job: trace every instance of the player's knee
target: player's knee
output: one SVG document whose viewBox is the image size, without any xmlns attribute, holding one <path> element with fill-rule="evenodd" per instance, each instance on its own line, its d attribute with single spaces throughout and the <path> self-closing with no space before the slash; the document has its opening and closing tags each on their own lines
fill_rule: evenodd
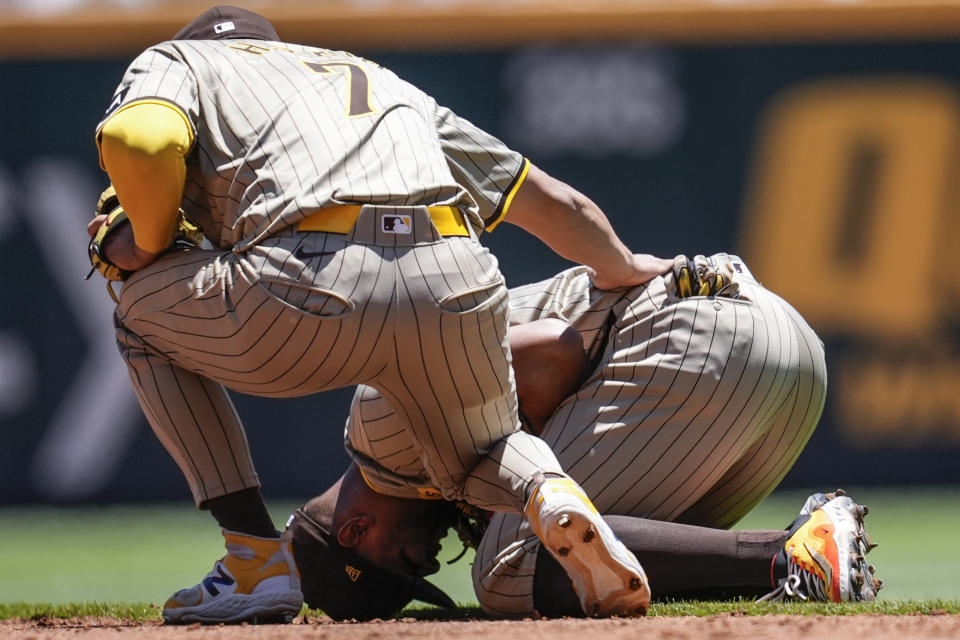
<svg viewBox="0 0 960 640">
<path fill-rule="evenodd" d="M 582 353 L 583 347 L 582 337 L 576 329 L 561 319 L 555 318 L 543 318 L 532 322 L 511 326 L 509 332 L 510 345 L 514 352 L 535 352 L 547 354 L 556 353 L 561 354 L 574 354 L 578 348 Z"/>
<path fill-rule="evenodd" d="M 510 328 L 510 338 L 520 407 L 534 432 L 538 432 L 562 401 L 579 387 L 586 372 L 586 357 L 581 336 L 572 326 L 558 319 L 546 319 Z"/>
<path fill-rule="evenodd" d="M 573 326 L 561 321 L 562 327 L 557 327 L 558 333 L 555 339 L 558 349 L 562 351 L 567 358 L 574 361 L 578 360 L 585 359 L 585 355 L 583 339 L 580 333 Z"/>
</svg>

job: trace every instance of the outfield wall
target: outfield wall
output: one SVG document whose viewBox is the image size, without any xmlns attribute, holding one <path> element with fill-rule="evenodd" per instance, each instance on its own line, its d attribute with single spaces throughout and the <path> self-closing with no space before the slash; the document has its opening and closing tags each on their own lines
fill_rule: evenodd
<svg viewBox="0 0 960 640">
<path fill-rule="evenodd" d="M 232 4 L 255 10 L 271 19 L 285 39 L 332 48 L 418 51 L 526 46 L 534 42 L 574 43 L 586 40 L 620 41 L 642 39 L 675 44 L 809 42 L 954 38 L 960 31 L 960 3 L 955 0 L 394 0 L 277 0 L 267 1 L 233 0 Z M 31 0 L 0 8 L 0 56 L 14 58 L 62 56 L 97 57 L 128 54 L 170 36 L 207 6 L 190 0 Z"/>
<path fill-rule="evenodd" d="M 571 3 L 331 2 L 299 9 L 281 1 L 265 11 L 290 38 L 348 47 L 398 72 L 598 201 L 633 248 L 663 255 L 730 250 L 743 256 L 761 281 L 790 301 L 807 317 L 827 343 L 830 389 L 824 420 L 785 484 L 820 489 L 844 484 L 960 483 L 960 278 L 956 272 L 958 144 L 960 140 L 960 4 L 949 2 L 648 2 L 599 2 L 588 12 Z M 0 266 L 5 274 L 0 291 L 0 502 L 187 498 L 185 485 L 140 416 L 112 341 L 109 299 L 100 280 L 86 282 L 85 225 L 105 179 L 96 162 L 91 133 L 130 56 L 149 41 L 163 38 L 196 12 L 192 3 L 167 3 L 165 10 L 103 4 L 41 19 L 21 14 L 0 16 Z M 237 398 L 268 495 L 303 496 L 335 478 L 346 463 L 340 441 L 350 391 L 291 401 Z M 567 265 L 523 233 L 504 225 L 487 238 L 512 285 L 548 276 Z"/>
</svg>

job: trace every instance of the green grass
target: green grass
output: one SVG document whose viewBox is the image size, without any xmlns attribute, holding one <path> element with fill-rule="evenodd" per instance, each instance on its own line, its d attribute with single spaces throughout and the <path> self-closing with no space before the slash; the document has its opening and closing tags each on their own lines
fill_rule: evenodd
<svg viewBox="0 0 960 640">
<path fill-rule="evenodd" d="M 28 619 L 94 617 L 104 617 L 136 622 L 142 622 L 160 619 L 160 609 L 155 605 L 147 603 L 110 603 L 85 602 L 77 603 L 48 604 L 44 603 L 20 603 L 0 604 L 0 619 Z"/>
<path fill-rule="evenodd" d="M 174 590 L 196 583 L 223 553 L 222 538 L 210 516 L 186 503 L 173 505 L 64 508 L 41 507 L 0 508 L 0 618 L 44 616 L 57 617 L 112 615 L 131 620 L 157 619 L 157 606 Z M 960 489 L 897 491 L 847 488 L 855 499 L 872 507 L 866 522 L 870 536 L 881 545 L 869 555 L 885 585 L 874 605 L 845 605 L 722 603 L 670 603 L 654 605 L 650 615 L 699 615 L 735 611 L 750 615 L 762 613 L 922 613 L 932 611 L 960 612 L 960 562 L 953 551 L 960 526 Z M 807 495 L 793 492 L 774 494 L 736 527 L 740 529 L 782 529 L 793 517 Z M 471 553 L 432 578 L 462 606 L 476 608 L 469 575 Z M 462 547 L 454 537 L 445 540 L 441 561 L 454 558 Z M 274 520 L 281 524 L 298 502 L 274 505 Z"/>
</svg>

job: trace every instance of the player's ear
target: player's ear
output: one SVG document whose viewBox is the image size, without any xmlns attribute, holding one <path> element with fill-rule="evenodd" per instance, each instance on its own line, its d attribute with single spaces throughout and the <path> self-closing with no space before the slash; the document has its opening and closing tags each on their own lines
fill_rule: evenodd
<svg viewBox="0 0 960 640">
<path fill-rule="evenodd" d="M 364 514 L 351 517 L 343 523 L 337 532 L 337 540 L 343 547 L 352 549 L 357 547 L 361 542 L 375 523 L 375 519 L 369 515 Z"/>
</svg>

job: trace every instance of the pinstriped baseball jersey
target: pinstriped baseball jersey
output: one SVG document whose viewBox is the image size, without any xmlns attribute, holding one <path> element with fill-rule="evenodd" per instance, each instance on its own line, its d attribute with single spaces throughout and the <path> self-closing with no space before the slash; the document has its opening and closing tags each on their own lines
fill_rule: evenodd
<svg viewBox="0 0 960 640">
<path fill-rule="evenodd" d="M 180 41 L 157 44 L 137 57 L 131 64 L 97 130 L 116 112 L 141 101 L 159 100 L 174 104 L 193 124 L 196 136 L 194 152 L 187 158 L 187 176 L 182 207 L 218 248 L 242 251 L 322 208 L 345 203 L 386 204 L 390 205 L 449 204 L 462 206 L 476 229 L 495 223 L 524 165 L 523 158 L 381 66 L 348 53 L 291 44 L 230 40 L 226 41 Z M 459 184 L 458 180 L 475 185 L 476 203 Z"/>
<path fill-rule="evenodd" d="M 740 297 L 696 297 L 678 300 L 671 274 L 626 291 L 600 291 L 592 287 L 583 268 L 570 269 L 547 281 L 510 289 L 511 325 L 548 317 L 562 318 L 578 329 L 593 360 L 593 372 L 577 393 L 564 401 L 547 423 L 542 436 L 569 475 L 582 485 L 601 513 L 634 516 L 723 528 L 730 527 L 772 491 L 792 465 L 817 424 L 825 400 L 826 374 L 822 342 L 789 304 L 756 283 L 741 259 L 720 254 L 710 259 L 731 261 L 737 270 Z M 490 614 L 502 616 L 529 615 L 533 612 L 533 573 L 540 544 L 521 517 L 510 514 L 495 514 L 478 550 L 472 573 L 479 602 Z M 347 429 L 349 449 L 362 449 L 361 463 L 369 456 L 393 473 L 416 477 L 404 452 L 403 433 L 396 428 L 375 393 L 363 389 L 356 395 Z"/>
<path fill-rule="evenodd" d="M 397 408 L 427 478 L 444 496 L 495 509 L 522 510 L 530 477 L 518 477 L 510 460 L 533 461 L 531 468 L 560 472 L 554 455 L 542 442 L 519 431 L 506 331 L 507 297 L 496 259 L 476 241 L 479 228 L 495 225 L 521 181 L 527 161 L 385 69 L 349 54 L 280 43 L 229 41 L 165 42 L 144 52 L 130 65 L 107 115 L 143 100 L 163 100 L 177 107 L 194 126 L 195 144 L 188 157 L 183 207 L 218 249 L 169 253 L 132 276 L 123 286 L 116 316 L 118 341 L 137 395 L 154 431 L 185 474 L 197 503 L 258 484 L 242 425 L 225 389 L 274 397 L 292 397 L 364 382 L 375 387 Z M 300 231 L 296 225 L 331 205 L 362 203 L 355 225 L 346 233 Z M 428 206 L 454 205 L 466 214 L 466 236 L 443 236 Z"/>
</svg>

